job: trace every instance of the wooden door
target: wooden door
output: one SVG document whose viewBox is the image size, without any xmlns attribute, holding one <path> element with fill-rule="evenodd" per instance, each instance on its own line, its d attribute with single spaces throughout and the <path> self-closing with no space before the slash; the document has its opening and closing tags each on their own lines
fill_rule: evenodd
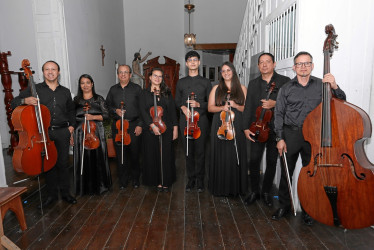
<svg viewBox="0 0 374 250">
<path fill-rule="evenodd" d="M 178 63 L 174 60 L 165 56 L 164 55 L 165 60 L 165 64 L 161 64 L 157 61 L 159 60 L 159 56 L 149 60 L 144 64 L 143 65 L 143 70 L 145 78 L 145 87 L 148 88 L 150 79 L 149 80 L 149 75 L 152 69 L 155 68 L 161 68 L 164 72 L 164 80 L 167 85 L 171 90 L 173 97 L 175 97 L 176 86 L 178 79 L 179 81 L 179 76 L 180 64 Z"/>
</svg>

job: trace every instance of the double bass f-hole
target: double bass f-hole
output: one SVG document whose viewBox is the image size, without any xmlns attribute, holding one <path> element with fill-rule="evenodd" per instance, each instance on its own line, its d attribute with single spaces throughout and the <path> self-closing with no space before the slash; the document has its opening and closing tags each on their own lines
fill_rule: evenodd
<svg viewBox="0 0 374 250">
<path fill-rule="evenodd" d="M 266 142 L 268 139 L 270 130 L 269 125 L 270 122 L 272 118 L 273 114 L 272 110 L 262 108 L 262 106 L 258 106 L 256 110 L 256 121 L 251 124 L 249 130 L 255 135 L 251 137 L 257 142 Z M 271 93 L 275 91 L 275 82 L 274 82 L 270 84 L 269 83 L 268 93 L 266 99 L 267 100 L 269 100 Z"/>
</svg>

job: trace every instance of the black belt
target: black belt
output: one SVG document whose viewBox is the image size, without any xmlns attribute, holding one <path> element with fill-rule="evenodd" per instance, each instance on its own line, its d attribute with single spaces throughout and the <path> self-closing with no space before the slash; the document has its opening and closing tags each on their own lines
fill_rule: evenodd
<svg viewBox="0 0 374 250">
<path fill-rule="evenodd" d="M 50 128 L 52 130 L 54 130 L 68 127 L 69 125 L 68 121 L 67 123 L 62 124 L 58 125 L 51 125 Z"/>
<path fill-rule="evenodd" d="M 297 131 L 302 129 L 302 127 L 295 126 L 289 125 L 284 125 L 284 127 L 292 130 Z"/>
</svg>

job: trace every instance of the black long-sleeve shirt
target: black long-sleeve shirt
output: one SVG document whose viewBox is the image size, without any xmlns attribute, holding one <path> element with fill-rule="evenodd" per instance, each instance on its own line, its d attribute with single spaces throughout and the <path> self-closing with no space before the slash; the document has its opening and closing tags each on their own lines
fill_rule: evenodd
<svg viewBox="0 0 374 250">
<path fill-rule="evenodd" d="M 268 92 L 270 84 L 275 83 L 275 86 L 268 98 L 275 101 L 277 97 L 279 89 L 287 82 L 291 80 L 289 77 L 281 75 L 275 72 L 274 72 L 272 77 L 269 83 L 262 79 L 262 75 L 250 81 L 248 85 L 247 95 L 245 104 L 245 108 L 243 112 L 243 121 L 244 129 L 249 129 L 250 125 L 257 120 L 256 113 L 256 109 L 262 105 L 261 99 L 266 99 Z M 270 123 L 270 127 L 274 129 L 274 116 L 273 116 Z"/>
<path fill-rule="evenodd" d="M 40 103 L 44 105 L 49 109 L 51 117 L 50 126 L 75 126 L 75 106 L 72 99 L 70 90 L 64 86 L 60 85 L 54 90 L 50 89 L 48 85 L 44 82 L 35 85 L 36 91 L 39 97 Z M 28 88 L 20 92 L 19 96 L 14 98 L 11 102 L 12 109 L 16 108 L 17 106 L 21 105 L 21 100 L 28 97 L 32 96 L 30 85 Z"/>
<path fill-rule="evenodd" d="M 123 89 L 119 83 L 113 85 L 110 89 L 106 98 L 106 104 L 108 108 L 110 114 L 115 121 L 122 118 L 116 114 L 116 109 L 121 109 L 121 102 L 124 101 L 124 108 L 126 111 L 124 115 L 124 119 L 126 119 L 130 122 L 135 122 L 137 126 L 142 126 L 143 124 L 142 120 L 140 116 L 139 103 L 140 97 L 142 90 L 140 86 L 134 83 L 130 82 Z"/>
<path fill-rule="evenodd" d="M 284 138 L 283 127 L 285 125 L 297 127 L 302 127 L 305 119 L 309 113 L 313 110 L 321 103 L 323 86 L 322 79 L 312 76 L 311 76 L 306 86 L 302 86 L 298 81 L 296 77 L 282 87 L 278 94 L 275 110 L 275 130 L 277 137 Z M 344 91 L 339 88 L 335 90 L 331 89 L 333 94 L 340 99 L 345 100 L 346 98 Z"/>
<path fill-rule="evenodd" d="M 194 108 L 194 110 L 198 112 L 201 116 L 206 114 L 208 105 L 208 100 L 210 92 L 212 88 L 211 84 L 209 80 L 199 75 L 193 77 L 189 76 L 183 78 L 179 80 L 176 87 L 175 102 L 180 111 L 181 106 L 187 106 L 187 100 L 192 91 L 196 96 L 195 101 L 200 104 L 200 108 Z"/>
</svg>

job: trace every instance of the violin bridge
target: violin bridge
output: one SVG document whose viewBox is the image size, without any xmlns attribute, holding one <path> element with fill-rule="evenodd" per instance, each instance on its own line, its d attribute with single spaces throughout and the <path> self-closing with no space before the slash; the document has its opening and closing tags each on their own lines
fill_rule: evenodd
<svg viewBox="0 0 374 250">
<path fill-rule="evenodd" d="M 329 164 L 326 163 L 322 164 L 318 164 L 318 167 L 343 167 L 343 164 Z"/>
</svg>

